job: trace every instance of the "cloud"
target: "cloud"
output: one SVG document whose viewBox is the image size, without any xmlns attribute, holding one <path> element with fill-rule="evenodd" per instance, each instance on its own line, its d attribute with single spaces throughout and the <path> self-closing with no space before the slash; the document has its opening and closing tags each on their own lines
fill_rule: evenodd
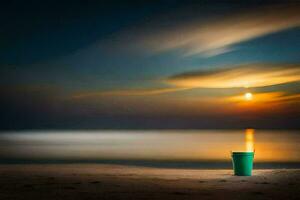
<svg viewBox="0 0 300 200">
<path fill-rule="evenodd" d="M 156 88 L 150 89 L 141 89 L 121 90 L 106 91 L 96 92 L 84 92 L 73 94 L 72 97 L 74 99 L 78 99 L 91 97 L 98 96 L 141 96 L 156 95 L 170 93 L 184 90 L 191 89 L 189 88 L 173 87 L 175 88 L 160 88 L 154 89 Z"/>
<path fill-rule="evenodd" d="M 251 104 L 255 103 L 257 106 L 257 103 L 264 103 L 269 102 L 267 103 L 273 102 L 277 102 L 283 99 L 284 98 L 294 98 L 298 95 L 290 95 L 283 92 L 266 92 L 262 93 L 255 93 L 253 99 L 250 101 L 245 101 L 245 99 L 244 94 L 231 97 L 227 98 L 228 101 L 235 102 L 241 102 L 244 104 Z"/>
<path fill-rule="evenodd" d="M 236 108 L 235 106 L 236 113 L 244 112 L 245 114 L 254 113 L 258 114 L 260 112 L 270 113 L 283 115 L 284 113 L 287 114 L 295 113 L 299 112 L 300 98 L 300 93 L 291 93 L 284 91 L 273 91 L 271 92 L 258 92 L 253 93 L 253 97 L 251 101 L 246 101 L 244 95 L 244 94 L 227 97 L 224 97 L 223 100 L 225 102 L 231 103 L 231 110 L 235 104 Z"/>
<path fill-rule="evenodd" d="M 197 71 L 184 73 L 175 75 L 168 78 L 166 80 L 167 83 L 174 85 L 178 87 L 201 88 L 238 88 L 247 87 L 262 87 L 275 85 L 288 83 L 300 81 L 300 65 L 284 64 L 286 65 L 258 64 L 249 64 L 230 68 L 213 70 L 209 71 Z"/>
<path fill-rule="evenodd" d="M 205 56 L 213 56 L 219 54 L 225 53 L 234 49 L 232 45 L 266 35 L 291 28 L 300 26 L 300 4 L 297 3 L 293 4 L 289 4 L 263 7 L 253 10 L 249 10 L 211 19 L 207 17 L 204 22 L 203 17 L 196 16 L 189 22 L 180 23 L 180 22 L 174 24 L 170 23 L 170 19 L 164 20 L 156 21 L 148 26 L 144 26 L 130 30 L 122 34 L 120 38 L 114 39 L 118 42 L 124 40 L 126 48 L 132 44 L 133 48 L 149 49 L 155 52 L 174 50 L 179 49 L 186 56 L 198 54 Z"/>
<path fill-rule="evenodd" d="M 110 96 L 143 96 L 158 95 L 183 91 L 192 89 L 203 88 L 208 89 L 241 88 L 254 88 L 270 86 L 295 82 L 300 81 L 300 64 L 284 64 L 280 65 L 272 64 L 249 64 L 247 65 L 243 65 L 220 69 L 200 71 L 186 72 L 161 79 L 161 84 L 168 85 L 168 87 L 162 88 L 149 88 L 131 89 L 117 90 L 103 91 L 81 92 L 72 94 L 72 99 L 77 99 L 93 97 L 97 96 L 101 97 Z"/>
</svg>

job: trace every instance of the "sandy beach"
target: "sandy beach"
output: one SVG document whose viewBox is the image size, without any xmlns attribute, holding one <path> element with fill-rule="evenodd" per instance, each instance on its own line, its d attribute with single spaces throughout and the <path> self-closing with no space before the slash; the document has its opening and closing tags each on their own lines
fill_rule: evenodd
<svg viewBox="0 0 300 200">
<path fill-rule="evenodd" d="M 93 199 L 107 199 L 111 200 L 118 199 L 299 199 L 300 195 L 300 169 L 284 169 L 254 170 L 253 177 L 239 177 L 233 176 L 231 170 L 175 169 L 166 169 L 142 167 L 98 164 L 20 164 L 16 165 L 0 165 L 0 199 Z"/>
</svg>

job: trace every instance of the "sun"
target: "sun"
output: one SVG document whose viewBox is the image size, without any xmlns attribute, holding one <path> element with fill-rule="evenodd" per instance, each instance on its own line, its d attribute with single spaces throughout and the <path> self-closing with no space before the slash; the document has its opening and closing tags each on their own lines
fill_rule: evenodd
<svg viewBox="0 0 300 200">
<path fill-rule="evenodd" d="M 252 93 L 248 93 L 250 92 L 246 93 L 245 94 L 244 96 L 245 100 L 249 101 L 253 99 L 253 97 Z"/>
</svg>

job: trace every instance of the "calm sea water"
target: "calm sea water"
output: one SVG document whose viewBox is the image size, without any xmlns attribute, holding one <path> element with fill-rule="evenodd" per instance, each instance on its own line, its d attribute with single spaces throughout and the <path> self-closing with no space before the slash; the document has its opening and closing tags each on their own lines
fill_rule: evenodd
<svg viewBox="0 0 300 200">
<path fill-rule="evenodd" d="M 300 131 L 268 130 L 258 130 L 248 129 L 246 130 L 196 130 L 192 131 L 180 130 L 127 131 L 62 131 L 50 132 L 46 131 L 24 132 L 4 132 L 0 133 L 0 162 L 5 163 L 40 162 L 40 163 L 59 162 L 95 162 L 127 164 L 163 166 L 172 167 L 230 167 L 231 163 L 230 151 L 255 151 L 255 166 L 260 167 L 286 167 L 299 168 L 300 164 Z"/>
</svg>

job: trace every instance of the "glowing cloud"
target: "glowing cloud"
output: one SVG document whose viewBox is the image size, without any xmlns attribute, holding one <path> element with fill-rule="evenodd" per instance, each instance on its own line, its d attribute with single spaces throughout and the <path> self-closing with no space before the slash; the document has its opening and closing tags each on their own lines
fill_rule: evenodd
<svg viewBox="0 0 300 200">
<path fill-rule="evenodd" d="M 251 101 L 245 101 L 245 96 L 243 95 L 239 95 L 223 99 L 226 101 L 237 103 L 240 105 L 253 106 L 253 105 L 257 106 L 260 104 L 264 105 L 265 108 L 267 102 L 269 104 L 267 105 L 282 104 L 283 104 L 291 102 L 299 102 L 300 100 L 300 94 L 291 94 L 287 93 L 280 91 L 282 92 L 273 92 L 257 93 L 255 94 L 255 98 L 251 99 Z"/>
<path fill-rule="evenodd" d="M 291 28 L 300 26 L 300 8 L 299 4 L 289 4 L 287 5 L 281 5 L 265 7 L 258 9 L 244 11 L 240 13 L 236 13 L 220 18 L 208 19 L 204 23 L 203 18 L 195 16 L 195 19 L 184 23 L 178 23 L 173 26 L 161 19 L 148 27 L 135 28 L 122 34 L 117 41 L 123 41 L 125 44 L 127 50 L 129 45 L 128 40 L 133 44 L 132 48 L 148 49 L 155 51 L 165 51 L 179 49 L 186 55 L 200 54 L 206 56 L 213 56 L 219 54 L 225 53 L 233 49 L 232 45 L 262 36 Z M 166 26 L 160 25 L 164 23 L 168 24 Z"/>
<path fill-rule="evenodd" d="M 282 84 L 300 81 L 300 65 L 245 65 L 231 68 L 214 70 L 210 71 L 198 71 L 179 74 L 168 78 L 167 81 L 169 83 L 175 85 L 179 87 L 200 88 L 222 88 L 261 87 Z"/>
<path fill-rule="evenodd" d="M 257 93 L 255 94 L 255 98 L 253 98 L 251 102 L 245 102 L 245 95 L 241 95 L 230 97 L 226 100 L 233 102 L 239 102 L 247 104 L 251 103 L 252 104 L 260 103 L 271 102 L 279 101 L 283 98 L 285 98 L 287 97 L 285 93 L 283 92 L 268 92 L 264 93 Z"/>
</svg>

